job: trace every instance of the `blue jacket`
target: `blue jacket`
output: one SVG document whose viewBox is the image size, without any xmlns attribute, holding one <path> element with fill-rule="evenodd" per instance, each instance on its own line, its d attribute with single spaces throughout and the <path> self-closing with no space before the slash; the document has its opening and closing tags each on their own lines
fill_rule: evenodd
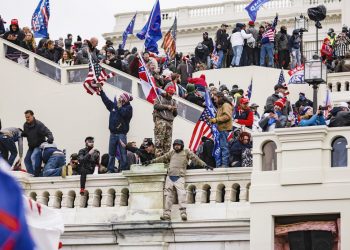
<svg viewBox="0 0 350 250">
<path fill-rule="evenodd" d="M 102 90 L 100 94 L 103 102 L 110 113 L 109 120 L 109 129 L 112 134 L 127 134 L 129 130 L 129 126 L 133 113 L 133 109 L 129 102 L 123 105 L 123 106 L 119 108 L 116 103 L 112 102 L 106 95 Z"/>
<path fill-rule="evenodd" d="M 321 116 L 316 114 L 314 115 L 309 119 L 307 121 L 306 119 L 302 119 L 299 124 L 299 126 L 311 126 L 322 125 L 326 125 L 325 119 L 324 118 L 322 114 Z"/>
</svg>

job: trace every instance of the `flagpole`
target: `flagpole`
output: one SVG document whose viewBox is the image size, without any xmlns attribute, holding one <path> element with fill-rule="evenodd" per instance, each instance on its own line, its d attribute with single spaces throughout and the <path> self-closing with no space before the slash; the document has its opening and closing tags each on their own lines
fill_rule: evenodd
<svg viewBox="0 0 350 250">
<path fill-rule="evenodd" d="M 151 79 L 150 74 L 147 68 L 142 56 L 141 55 L 139 51 L 139 57 L 142 62 L 143 66 L 144 65 L 146 73 L 148 78 Z M 152 81 L 151 80 L 152 85 L 152 89 L 154 90 L 157 97 L 158 101 L 160 101 L 159 95 L 158 94 Z"/>
</svg>

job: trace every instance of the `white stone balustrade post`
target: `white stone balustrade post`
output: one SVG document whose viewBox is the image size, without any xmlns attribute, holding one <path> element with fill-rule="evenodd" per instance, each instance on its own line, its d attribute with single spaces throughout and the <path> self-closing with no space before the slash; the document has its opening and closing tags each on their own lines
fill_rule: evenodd
<svg viewBox="0 0 350 250">
<path fill-rule="evenodd" d="M 166 173 L 166 169 L 164 168 L 164 164 L 153 164 L 146 167 L 138 165 L 132 165 L 130 171 L 123 171 L 123 175 L 128 179 L 129 187 L 129 197 L 127 217 L 131 220 L 158 220 L 161 213 L 163 209 L 163 199 L 164 197 L 163 192 L 165 180 Z"/>
<path fill-rule="evenodd" d="M 39 203 L 47 206 L 48 204 L 49 199 L 46 197 L 41 195 L 37 195 L 37 202 Z"/>
<path fill-rule="evenodd" d="M 224 202 L 229 202 L 231 199 L 231 193 L 233 189 L 228 187 L 225 188 L 225 193 Z"/>
<path fill-rule="evenodd" d="M 233 188 L 232 188 L 230 193 L 230 197 L 229 195 L 231 201 L 233 202 L 237 202 L 236 198 L 237 194 L 237 190 Z"/>
<path fill-rule="evenodd" d="M 107 207 L 107 204 L 113 204 L 113 202 L 111 202 L 112 197 L 113 199 L 112 194 L 106 192 L 102 192 L 101 205 L 101 207 Z"/>
<path fill-rule="evenodd" d="M 35 61 L 35 57 L 33 55 L 29 55 L 28 64 L 29 62 L 29 69 L 31 72 L 35 72 L 36 70 Z"/>
<path fill-rule="evenodd" d="M 246 188 L 241 186 L 240 188 L 240 192 L 239 197 L 240 202 L 247 202 L 247 190 Z"/>
<path fill-rule="evenodd" d="M 63 85 L 68 84 L 68 76 L 69 70 L 68 72 L 67 68 L 58 68 L 55 70 L 60 70 L 61 76 L 61 84 Z"/>
<path fill-rule="evenodd" d="M 89 199 L 87 201 L 87 207 L 92 208 L 90 207 L 94 207 L 93 203 L 94 199 L 94 191 L 90 191 L 88 197 L 87 195 L 83 195 L 87 198 L 85 199 Z"/>
<path fill-rule="evenodd" d="M 64 193 L 63 191 L 61 203 L 61 208 L 67 208 L 68 201 L 69 197 L 68 193 L 65 191 Z"/>
<path fill-rule="evenodd" d="M 115 197 L 114 204 L 115 207 L 119 207 L 120 205 L 121 196 L 122 196 L 120 189 L 117 193 L 116 191 Z"/>
<path fill-rule="evenodd" d="M 197 188 L 199 189 L 196 189 L 195 204 L 199 204 L 202 203 L 202 196 L 205 191 L 204 190 Z"/>
<path fill-rule="evenodd" d="M 48 203 L 48 207 L 55 208 L 56 208 L 57 202 L 57 198 L 56 194 L 50 194 L 50 198 Z"/>
<path fill-rule="evenodd" d="M 2 43 L 0 47 L 0 57 L 3 58 L 5 57 L 5 44 Z"/>
<path fill-rule="evenodd" d="M 78 208 L 81 207 L 81 201 L 83 196 L 79 195 L 79 191 L 77 189 L 76 194 L 76 196 L 74 202 L 74 208 Z"/>
<path fill-rule="evenodd" d="M 217 193 L 217 186 L 216 184 L 214 189 L 214 183 L 211 187 L 210 192 L 209 202 L 213 204 L 214 203 L 216 203 L 216 199 L 217 195 L 218 191 Z"/>
</svg>

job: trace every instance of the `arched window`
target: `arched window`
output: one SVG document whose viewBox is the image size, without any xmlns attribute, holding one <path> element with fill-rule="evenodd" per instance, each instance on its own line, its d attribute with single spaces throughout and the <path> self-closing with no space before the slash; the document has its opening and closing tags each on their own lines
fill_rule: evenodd
<svg viewBox="0 0 350 250">
<path fill-rule="evenodd" d="M 277 147 L 275 143 L 276 142 L 270 141 L 266 143 L 265 143 L 262 149 L 263 154 L 262 157 L 262 171 L 269 171 L 276 170 L 277 168 L 277 155 L 276 151 Z"/>
<path fill-rule="evenodd" d="M 348 162 L 347 161 L 347 140 L 343 137 L 339 137 L 335 139 L 332 144 L 331 163 L 331 167 L 347 167 Z"/>
</svg>

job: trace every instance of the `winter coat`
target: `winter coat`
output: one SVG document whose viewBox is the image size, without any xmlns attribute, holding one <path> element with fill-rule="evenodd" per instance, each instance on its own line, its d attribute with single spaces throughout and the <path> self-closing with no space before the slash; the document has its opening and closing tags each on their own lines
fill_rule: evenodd
<svg viewBox="0 0 350 250">
<path fill-rule="evenodd" d="M 214 156 L 213 158 L 214 143 L 212 139 L 207 138 L 205 139 L 204 139 L 202 144 L 198 149 L 197 153 L 200 159 L 205 162 L 207 166 L 214 167 L 212 168 L 216 167 L 216 162 Z"/>
<path fill-rule="evenodd" d="M 9 31 L 5 32 L 3 36 L 3 38 L 19 46 L 20 46 L 21 41 L 25 38 L 25 35 L 23 31 L 19 29 L 19 26 L 15 24 L 11 24 L 10 27 Z M 16 37 L 16 39 L 14 40 L 10 40 L 7 38 L 11 35 Z M 12 30 L 11 27 L 13 25 L 17 26 L 17 30 L 15 31 Z"/>
<path fill-rule="evenodd" d="M 290 39 L 289 40 L 289 50 L 292 51 L 292 49 L 300 49 L 301 43 L 301 39 L 299 35 L 292 35 Z"/>
<path fill-rule="evenodd" d="M 241 125 L 245 126 L 249 128 L 253 128 L 252 127 L 254 120 L 254 112 L 249 109 L 243 110 L 239 108 L 237 110 L 236 108 L 234 119 L 237 119 L 237 123 Z"/>
<path fill-rule="evenodd" d="M 328 59 L 326 60 L 333 60 L 333 50 L 331 46 L 324 43 L 323 43 L 320 51 L 322 59 L 324 60 Z"/>
<path fill-rule="evenodd" d="M 129 102 L 124 104 L 120 107 L 117 106 L 117 103 L 112 102 L 106 95 L 104 91 L 101 91 L 100 96 L 107 109 L 110 113 L 109 118 L 109 129 L 112 134 L 127 134 L 129 130 L 130 126 L 130 122 L 132 118 L 133 114 L 133 109 Z"/>
<path fill-rule="evenodd" d="M 99 163 L 99 153 L 96 149 L 95 153 L 91 154 L 89 154 L 90 149 L 86 147 L 83 149 L 79 150 L 78 154 L 78 158 L 79 164 L 76 169 L 78 174 L 81 174 L 82 172 L 93 173 L 96 165 L 97 164 Z"/>
<path fill-rule="evenodd" d="M 206 38 L 208 39 L 203 39 L 202 44 L 206 46 L 207 46 L 208 49 L 210 54 L 213 52 L 214 48 L 214 44 L 212 38 Z"/>
<path fill-rule="evenodd" d="M 229 47 L 229 41 L 228 39 L 229 35 L 224 30 L 220 29 L 219 29 L 216 34 L 216 49 L 219 50 L 223 50 L 225 54 L 226 52 Z"/>
<path fill-rule="evenodd" d="M 209 55 L 209 51 L 208 47 L 202 44 L 201 43 L 199 47 L 198 45 L 195 49 L 195 55 L 196 61 L 201 63 L 205 63 L 207 62 L 207 58 Z"/>
<path fill-rule="evenodd" d="M 339 127 L 350 126 L 350 112 L 348 111 L 340 111 L 335 115 L 337 116 L 332 117 L 329 124 L 329 127 Z"/>
<path fill-rule="evenodd" d="M 187 79 L 192 76 L 192 74 L 194 71 L 192 64 L 188 62 L 182 62 L 178 65 L 177 70 L 177 71 L 180 75 L 180 81 L 182 86 L 186 86 L 187 82 Z"/>
<path fill-rule="evenodd" d="M 177 116 L 177 110 L 173 111 L 169 110 L 166 106 L 172 106 L 177 107 L 176 101 L 173 99 L 168 99 L 165 97 L 161 95 L 160 97 L 155 100 L 154 106 L 154 110 L 153 114 L 154 118 L 159 118 L 165 120 L 169 122 L 173 122 L 174 118 Z"/>
<path fill-rule="evenodd" d="M 134 153 L 140 157 L 141 163 L 145 163 L 144 162 L 153 160 L 155 158 L 155 154 L 153 153 L 148 153 L 145 149 L 141 148 L 134 147 L 130 146 L 126 146 L 126 150 L 130 151 L 130 152 Z"/>
<path fill-rule="evenodd" d="M 52 143 L 54 140 L 52 133 L 43 123 L 38 120 L 34 119 L 33 123 L 32 124 L 24 123 L 23 127 L 23 131 L 22 135 L 23 137 L 27 137 L 28 145 L 29 149 L 33 149 L 40 146 L 43 142 L 45 142 L 47 137 L 47 142 Z"/>
<path fill-rule="evenodd" d="M 217 124 L 218 130 L 219 131 L 231 131 L 233 127 L 232 126 L 232 114 L 233 108 L 231 104 L 226 102 L 222 105 L 222 106 L 217 109 L 217 113 L 215 119 L 215 123 Z"/>
<path fill-rule="evenodd" d="M 244 45 L 244 40 L 247 39 L 251 38 L 254 36 L 251 34 L 247 34 L 245 30 L 243 29 L 238 31 L 237 31 L 231 35 L 230 39 L 232 47 L 237 46 Z"/>
<path fill-rule="evenodd" d="M 188 101 L 195 104 L 203 107 L 203 105 L 204 101 L 205 101 L 203 97 L 197 95 L 193 92 L 189 93 L 188 93 L 186 97 L 184 98 Z"/>
<path fill-rule="evenodd" d="M 238 140 L 234 142 L 229 146 L 229 151 L 230 155 L 232 158 L 231 162 L 239 162 L 234 165 L 237 167 L 241 167 L 242 163 L 242 154 L 245 149 L 251 149 L 252 147 L 252 145 L 250 143 L 246 144 L 240 143 L 242 142 Z"/>
<path fill-rule="evenodd" d="M 274 104 L 277 100 L 281 98 L 277 93 L 273 94 L 267 98 L 265 106 L 265 111 L 268 110 L 274 110 Z M 285 104 L 283 109 L 282 110 L 283 115 L 288 116 L 291 111 L 290 102 L 288 99 Z"/>
<path fill-rule="evenodd" d="M 304 126 L 313 126 L 322 125 L 326 125 L 326 123 L 323 115 L 318 115 L 316 114 L 311 117 L 312 118 L 306 119 L 305 117 L 301 119 L 300 123 L 299 121 L 299 126 L 303 127 Z"/>
<path fill-rule="evenodd" d="M 289 50 L 289 45 L 290 35 L 286 34 L 287 33 L 282 33 L 280 30 L 276 35 L 275 40 L 276 46 L 279 52 L 280 51 L 285 50 Z"/>
<path fill-rule="evenodd" d="M 83 47 L 83 48 L 79 50 L 76 56 L 76 60 L 75 64 L 79 65 L 80 64 L 87 64 L 89 63 L 88 50 L 87 52 L 88 48 L 87 47 Z"/>
<path fill-rule="evenodd" d="M 270 119 L 269 117 L 269 113 L 265 113 L 259 123 L 259 126 L 262 128 L 263 132 L 268 132 L 272 131 L 276 128 L 282 128 L 286 127 L 287 122 L 287 118 L 286 116 L 281 114 L 278 116 L 278 120 L 275 120 L 275 122 L 271 124 L 269 124 Z"/>
</svg>

